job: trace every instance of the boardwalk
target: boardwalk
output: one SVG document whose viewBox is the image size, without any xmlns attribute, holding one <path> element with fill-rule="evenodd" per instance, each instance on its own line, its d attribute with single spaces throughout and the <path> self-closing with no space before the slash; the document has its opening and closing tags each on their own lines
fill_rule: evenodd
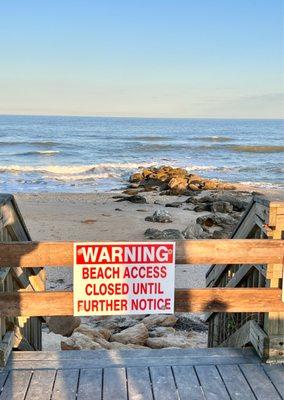
<svg viewBox="0 0 284 400">
<path fill-rule="evenodd" d="M 211 348 L 213 349 L 189 349 L 101 351 L 30 352 L 13 352 L 6 367 L 0 373 L 0 400 L 70 400 L 74 399 L 105 400 L 188 400 L 194 399 L 221 400 L 237 399 L 246 400 L 279 400 L 284 398 L 284 365 L 263 365 L 252 349 Z"/>
</svg>

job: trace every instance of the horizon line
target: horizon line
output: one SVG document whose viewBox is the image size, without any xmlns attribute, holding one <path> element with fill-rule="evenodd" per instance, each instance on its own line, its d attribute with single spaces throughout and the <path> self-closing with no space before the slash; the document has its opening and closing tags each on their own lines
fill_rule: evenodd
<svg viewBox="0 0 284 400">
<path fill-rule="evenodd" d="M 165 117 L 167 116 L 150 116 L 116 115 L 94 115 L 66 114 L 30 114 L 22 113 L 18 114 L 14 113 L 0 113 L 0 117 L 6 116 L 8 117 L 12 116 L 31 117 L 58 117 L 91 118 L 113 118 L 113 119 L 117 118 L 121 119 L 125 118 L 132 119 L 191 119 L 226 120 L 280 120 L 284 120 L 284 116 L 282 117 L 267 118 L 247 117 L 209 117 L 203 116 L 205 117 L 199 117 L 171 116 Z"/>
</svg>

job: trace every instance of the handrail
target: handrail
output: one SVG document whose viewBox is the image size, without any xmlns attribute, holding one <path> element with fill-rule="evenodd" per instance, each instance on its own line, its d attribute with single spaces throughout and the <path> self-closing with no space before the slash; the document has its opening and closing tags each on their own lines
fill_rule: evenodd
<svg viewBox="0 0 284 400">
<path fill-rule="evenodd" d="M 176 242 L 176 264 L 225 264 L 283 263 L 284 249 L 284 240 L 242 239 L 226 239 L 214 240 L 185 240 Z M 284 312 L 284 304 L 282 300 L 282 288 L 205 288 L 203 289 L 175 289 L 175 311 L 182 312 L 209 312 Z M 19 267 L 23 268 L 44 267 L 73 267 L 73 248 L 74 242 L 11 242 L 9 243 L 0 243 L 0 267 Z M 51 291 L 37 292 L 22 291 L 18 292 L 0 294 L 0 317 L 15 316 L 32 316 L 73 315 L 73 292 L 55 292 Z"/>
<path fill-rule="evenodd" d="M 182 240 L 176 242 L 176 264 L 253 264 L 282 263 L 284 255 L 284 240 L 243 239 L 210 239 L 208 240 Z M 46 267 L 56 267 L 60 266 L 69 267 L 73 267 L 73 246 L 74 242 L 13 242 L 7 243 L 0 242 L 0 267 L 19 267 L 23 268 Z"/>
</svg>

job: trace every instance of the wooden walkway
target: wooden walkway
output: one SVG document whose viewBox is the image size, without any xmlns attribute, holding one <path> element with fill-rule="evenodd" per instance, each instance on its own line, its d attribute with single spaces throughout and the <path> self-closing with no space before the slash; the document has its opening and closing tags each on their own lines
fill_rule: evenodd
<svg viewBox="0 0 284 400">
<path fill-rule="evenodd" d="M 0 371 L 0 400 L 84 400 L 192 400 L 257 400 L 279 400 L 284 398 L 284 365 L 263 365 L 252 349 L 210 348 L 212 349 L 188 349 L 101 351 L 30 352 L 14 352 L 11 356 L 6 367 Z"/>
</svg>

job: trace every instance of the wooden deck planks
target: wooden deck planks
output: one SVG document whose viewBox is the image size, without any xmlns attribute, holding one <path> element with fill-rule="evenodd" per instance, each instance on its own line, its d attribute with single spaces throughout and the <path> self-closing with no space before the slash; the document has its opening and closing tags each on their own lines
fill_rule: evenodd
<svg viewBox="0 0 284 400">
<path fill-rule="evenodd" d="M 52 392 L 54 381 L 56 374 L 56 370 L 37 370 L 33 372 L 33 373 L 27 393 L 25 400 L 50 400 Z"/>
<path fill-rule="evenodd" d="M 153 400 L 153 396 L 150 377 L 150 373 L 148 367 L 131 367 L 127 369 L 127 374 L 128 396 L 128 400 Z"/>
<path fill-rule="evenodd" d="M 94 369 L 82 369 L 80 372 L 79 384 L 78 389 L 77 400 L 101 400 L 102 392 L 102 368 L 96 368 Z"/>
<path fill-rule="evenodd" d="M 216 367 L 217 368 L 227 389 L 232 400 L 255 400 L 255 397 L 250 387 L 238 366 L 239 365 L 221 365 Z"/>
<path fill-rule="evenodd" d="M 217 349 L 174 349 L 154 351 L 150 350 L 105 351 L 35 352 L 19 352 L 12 354 L 16 361 L 12 370 L 11 367 L 0 370 L 0 400 L 115 400 L 253 400 L 278 400 L 283 399 L 284 386 L 284 365 L 263 365 L 258 357 L 256 362 L 248 361 L 254 353 L 249 349 Z M 47 368 L 48 358 L 57 363 L 57 367 L 53 369 Z M 24 361 L 30 364 L 31 368 L 25 370 L 17 367 Z M 83 367 L 88 362 L 88 369 Z"/>
<path fill-rule="evenodd" d="M 171 367 L 169 366 L 164 366 L 162 367 L 151 367 L 150 370 L 151 378 L 153 389 L 154 396 L 155 400 L 178 400 L 179 398 Z"/>
<path fill-rule="evenodd" d="M 103 397 L 102 395 L 103 400 L 127 400 L 127 395 L 126 376 L 126 372 L 124 368 L 105 368 L 103 375 Z"/>
<path fill-rule="evenodd" d="M 207 400 L 230 400 L 228 392 L 226 388 L 216 367 L 217 366 L 197 366 L 196 369 L 197 375 L 204 392 L 205 396 Z"/>
<path fill-rule="evenodd" d="M 178 390 L 180 400 L 186 400 L 190 399 L 199 400 L 206 400 L 202 389 L 199 383 L 194 367 L 190 366 L 173 366 L 173 371 L 176 383 Z"/>
<path fill-rule="evenodd" d="M 32 371 L 22 370 L 16 370 L 10 372 L 4 386 L 0 396 L 0 400 L 24 400 L 26 395 L 32 374 Z"/>
<path fill-rule="evenodd" d="M 281 398 L 274 386 L 268 377 L 265 373 L 261 365 L 256 365 L 244 364 L 240 366 L 240 367 L 244 375 L 255 395 L 258 400 L 281 400 Z"/>
<path fill-rule="evenodd" d="M 55 380 L 54 386 L 51 399 L 54 400 L 75 400 L 76 398 L 77 389 L 79 374 L 79 369 L 69 369 L 67 370 L 58 370 L 56 375 Z"/>
<path fill-rule="evenodd" d="M 263 367 L 270 380 L 271 380 L 273 384 L 278 391 L 280 395 L 284 398 L 284 366 L 282 363 L 282 368 L 278 365 L 268 365 L 264 364 Z"/>
</svg>

